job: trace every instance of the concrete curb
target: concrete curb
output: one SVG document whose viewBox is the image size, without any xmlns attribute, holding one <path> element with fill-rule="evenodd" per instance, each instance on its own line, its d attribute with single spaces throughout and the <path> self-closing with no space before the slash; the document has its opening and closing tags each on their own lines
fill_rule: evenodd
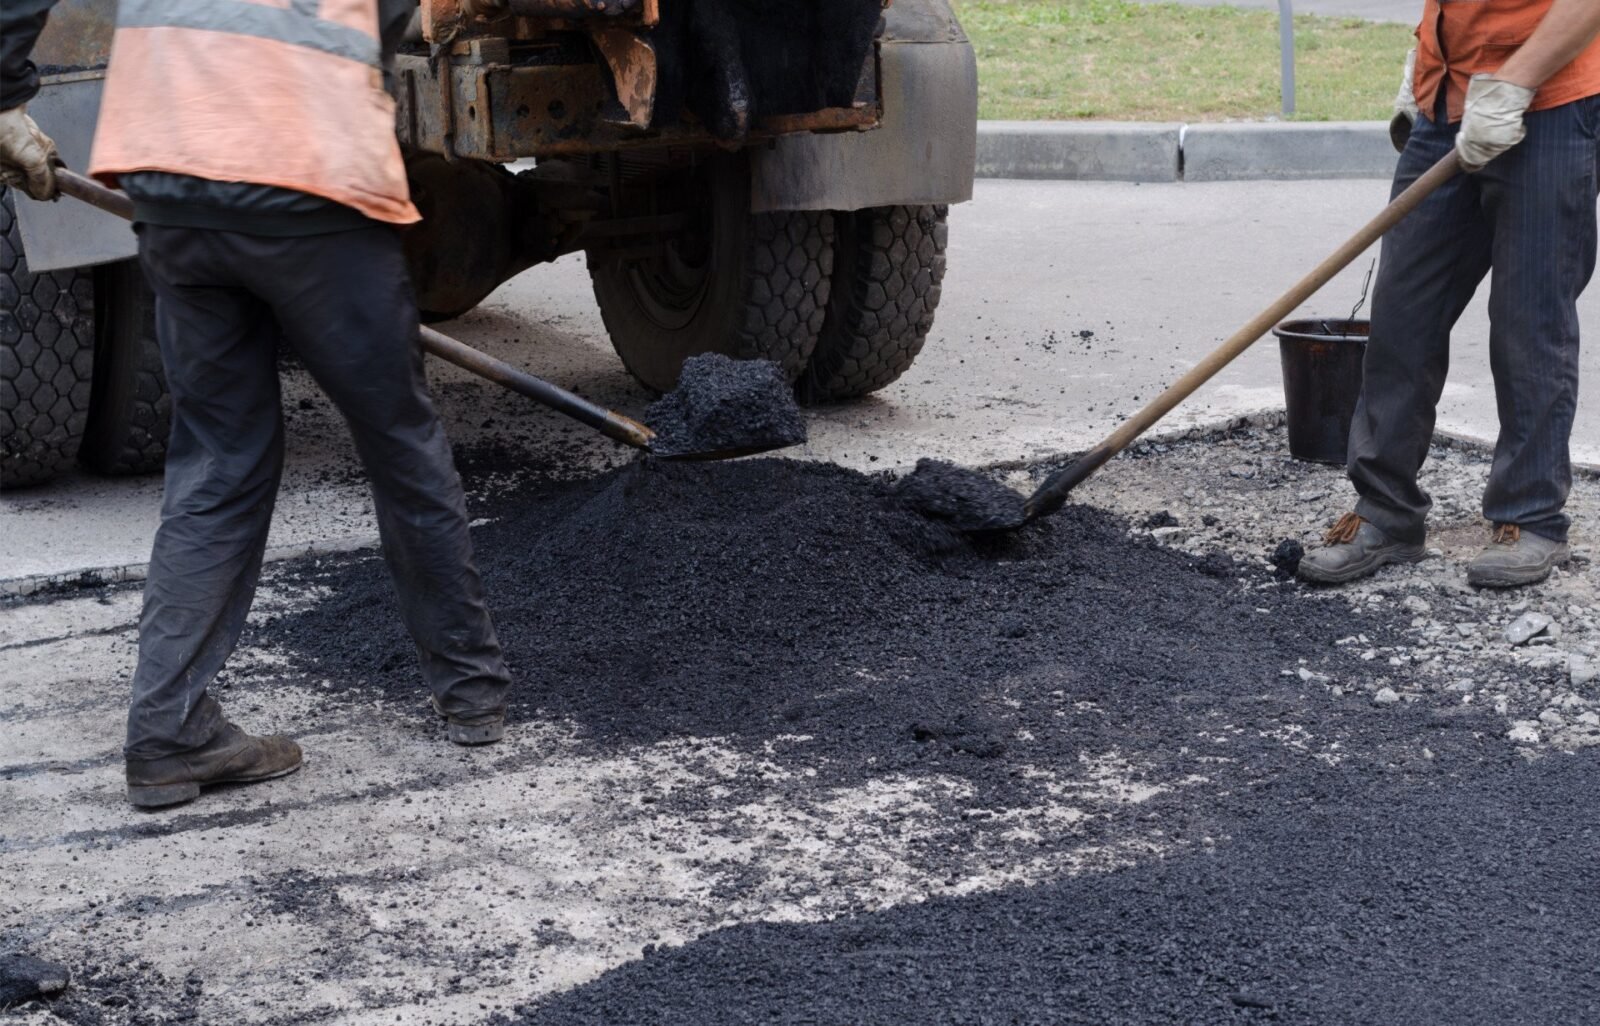
<svg viewBox="0 0 1600 1026">
<path fill-rule="evenodd" d="M 1176 123 L 982 121 L 978 126 L 977 173 L 979 177 L 1025 179 L 1103 180 L 1142 182 L 1171 182 L 1180 179 L 1181 136 L 1184 125 Z"/>
<path fill-rule="evenodd" d="M 1267 123 L 1214 123 L 1187 125 L 1178 123 L 979 121 L 976 170 L 984 178 L 1150 182 L 1391 177 L 1397 161 L 1385 122 Z"/>
</svg>

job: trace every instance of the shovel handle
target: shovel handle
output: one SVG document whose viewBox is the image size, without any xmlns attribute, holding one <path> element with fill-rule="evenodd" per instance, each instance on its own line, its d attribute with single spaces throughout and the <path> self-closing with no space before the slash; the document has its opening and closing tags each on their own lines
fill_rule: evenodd
<svg viewBox="0 0 1600 1026">
<path fill-rule="evenodd" d="M 1461 171 L 1457 156 L 1453 150 L 1393 199 L 1383 210 L 1315 268 L 1173 384 L 1127 420 L 1107 438 L 1070 465 L 1050 476 L 1026 502 L 1026 515 L 1029 520 L 1058 511 L 1072 489 L 1099 469 L 1295 310 L 1441 186 Z"/>
<path fill-rule="evenodd" d="M 131 222 L 134 216 L 133 201 L 124 193 L 107 187 L 92 179 L 58 166 L 55 170 L 56 182 L 61 193 Z"/>
<path fill-rule="evenodd" d="M 426 352 L 527 397 L 551 409 L 575 419 L 615 440 L 638 449 L 649 450 L 654 433 L 645 425 L 594 403 L 428 327 L 419 325 L 420 344 Z M 58 168 L 56 174 L 58 185 L 63 194 L 125 219 L 133 220 L 133 204 L 127 195 L 69 170 Z"/>
<path fill-rule="evenodd" d="M 654 433 L 648 426 L 592 402 L 426 326 L 419 326 L 421 347 L 428 353 L 524 396 L 595 429 L 614 440 L 638 449 L 649 451 Z"/>
</svg>

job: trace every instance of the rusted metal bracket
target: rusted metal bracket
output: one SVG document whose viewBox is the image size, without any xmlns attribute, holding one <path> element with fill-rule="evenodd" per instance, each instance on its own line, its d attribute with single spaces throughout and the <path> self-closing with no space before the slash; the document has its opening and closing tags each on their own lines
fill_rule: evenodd
<svg viewBox="0 0 1600 1026">
<path fill-rule="evenodd" d="M 652 120 L 657 86 L 657 62 L 655 49 L 649 41 L 628 28 L 604 26 L 591 29 L 590 35 L 610 70 L 617 99 L 627 116 L 627 122 L 640 129 L 648 128 Z"/>
</svg>

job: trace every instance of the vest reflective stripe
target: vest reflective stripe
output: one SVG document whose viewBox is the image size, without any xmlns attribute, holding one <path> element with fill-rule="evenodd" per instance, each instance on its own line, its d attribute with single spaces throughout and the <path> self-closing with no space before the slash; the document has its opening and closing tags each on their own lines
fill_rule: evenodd
<svg viewBox="0 0 1600 1026">
<path fill-rule="evenodd" d="M 121 28 L 175 27 L 247 35 L 314 49 L 375 67 L 381 67 L 380 44 L 375 37 L 344 25 L 317 17 L 319 3 L 296 0 L 289 9 L 241 0 L 119 0 L 117 26 Z"/>
<path fill-rule="evenodd" d="M 277 186 L 331 199 L 381 221 L 403 224 L 417 221 L 396 136 L 394 100 L 383 90 L 380 66 L 369 58 L 378 53 L 376 0 L 122 0 L 123 18 L 114 37 L 89 171 L 113 186 L 120 172 L 163 171 L 214 180 Z"/>
<path fill-rule="evenodd" d="M 1422 18 L 1417 30 L 1418 56 L 1412 84 L 1420 111 L 1432 118 L 1439 89 L 1446 89 L 1450 121 L 1462 118 L 1466 87 L 1473 74 L 1495 72 L 1529 38 L 1551 8 L 1552 0 L 1426 0 Z M 1544 110 L 1600 93 L 1600 40 L 1596 41 L 1542 85 L 1529 109 Z"/>
</svg>

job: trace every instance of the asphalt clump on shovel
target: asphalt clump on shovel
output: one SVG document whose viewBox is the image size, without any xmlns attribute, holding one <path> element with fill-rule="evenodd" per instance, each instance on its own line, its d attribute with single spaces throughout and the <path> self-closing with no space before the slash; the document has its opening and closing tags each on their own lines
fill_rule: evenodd
<svg viewBox="0 0 1600 1026">
<path fill-rule="evenodd" d="M 676 387 L 651 404 L 645 412 L 645 422 L 656 434 L 651 446 L 653 452 L 664 457 L 747 451 L 765 451 L 804 443 L 807 437 L 805 423 L 791 387 L 778 363 L 762 360 L 736 360 L 714 352 L 691 357 L 684 365 Z"/>
</svg>

